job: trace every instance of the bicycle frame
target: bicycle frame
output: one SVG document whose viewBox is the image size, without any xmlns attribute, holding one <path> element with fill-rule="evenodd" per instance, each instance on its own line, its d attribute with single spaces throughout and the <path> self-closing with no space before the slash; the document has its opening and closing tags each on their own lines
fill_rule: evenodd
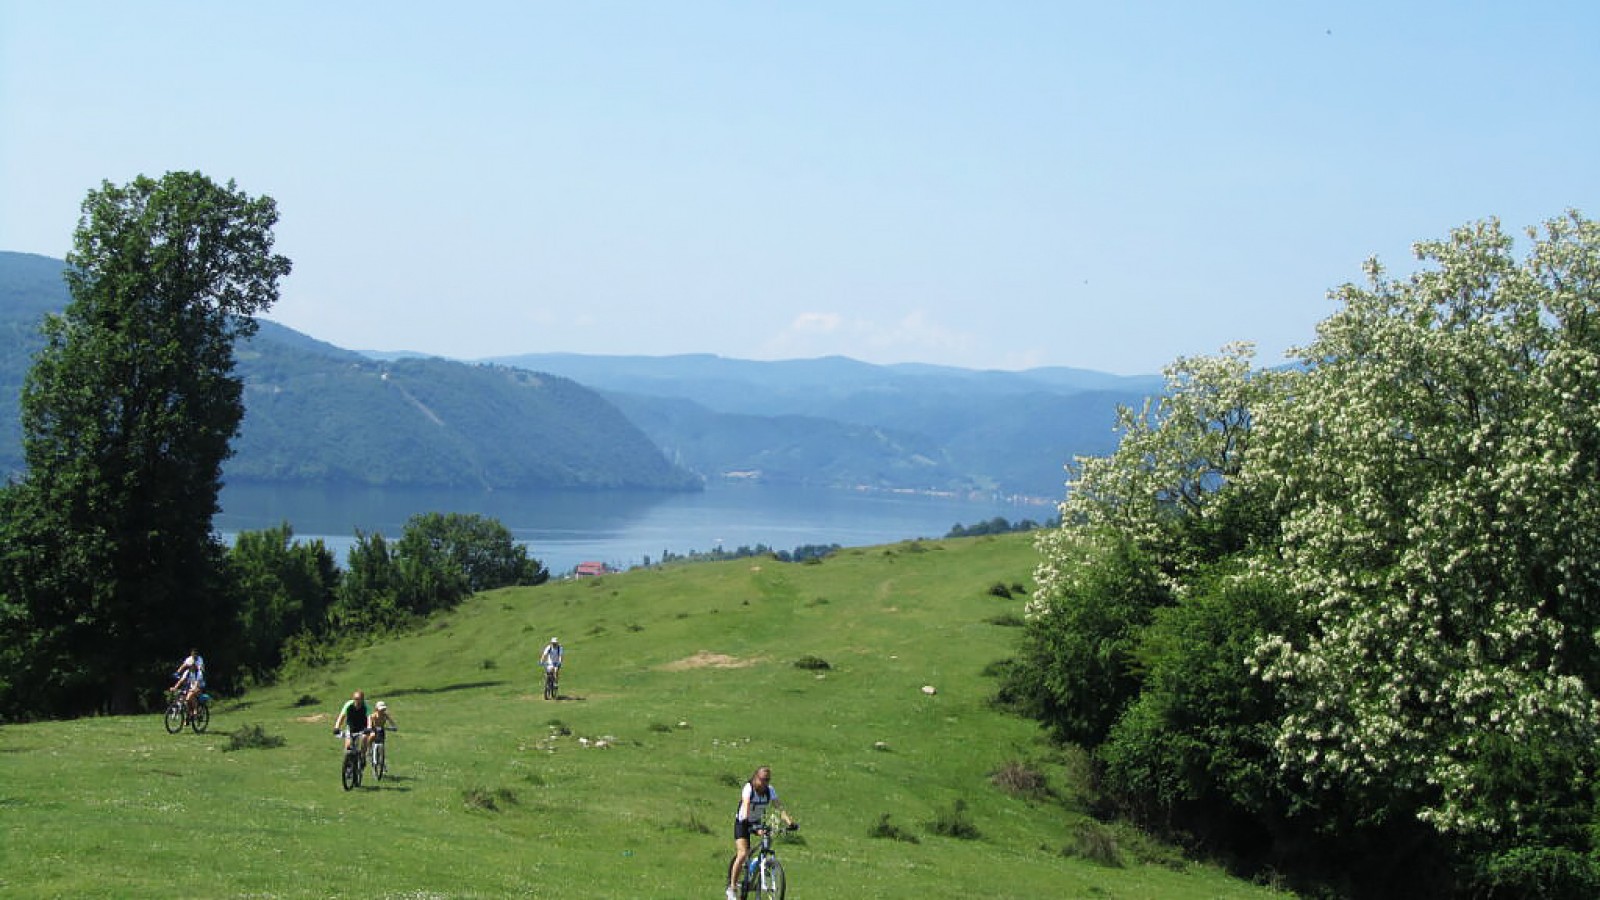
<svg viewBox="0 0 1600 900">
<path fill-rule="evenodd" d="M 754 830 L 761 838 L 756 847 L 752 849 L 741 878 L 739 894 L 741 898 L 757 897 L 764 898 L 783 898 L 786 888 L 786 878 L 773 845 L 773 827 L 762 827 Z"/>
</svg>

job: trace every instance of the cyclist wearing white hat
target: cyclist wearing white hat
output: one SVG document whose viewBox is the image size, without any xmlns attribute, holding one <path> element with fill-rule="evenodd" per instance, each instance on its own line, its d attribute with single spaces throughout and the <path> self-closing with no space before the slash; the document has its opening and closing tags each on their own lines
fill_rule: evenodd
<svg viewBox="0 0 1600 900">
<path fill-rule="evenodd" d="M 564 649 L 557 637 L 551 637 L 549 642 L 544 648 L 539 659 L 540 665 L 545 669 L 547 685 L 558 681 L 564 658 Z"/>
</svg>

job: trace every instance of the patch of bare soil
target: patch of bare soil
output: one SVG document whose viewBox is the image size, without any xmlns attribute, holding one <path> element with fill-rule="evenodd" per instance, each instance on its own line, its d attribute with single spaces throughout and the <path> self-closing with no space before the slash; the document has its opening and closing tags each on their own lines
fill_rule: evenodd
<svg viewBox="0 0 1600 900">
<path fill-rule="evenodd" d="M 680 671 L 704 668 L 742 668 L 756 665 L 757 659 L 741 659 L 724 654 L 716 654 L 705 651 L 701 651 L 691 656 L 665 664 L 659 668 L 669 671 Z"/>
</svg>

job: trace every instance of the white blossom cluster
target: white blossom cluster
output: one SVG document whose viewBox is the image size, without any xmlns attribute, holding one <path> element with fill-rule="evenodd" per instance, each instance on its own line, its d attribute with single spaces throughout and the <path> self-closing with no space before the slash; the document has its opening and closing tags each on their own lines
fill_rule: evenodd
<svg viewBox="0 0 1600 900">
<path fill-rule="evenodd" d="M 1272 484 L 1284 513 L 1281 558 L 1269 563 L 1316 622 L 1310 635 L 1266 638 L 1253 661 L 1260 676 L 1280 685 L 1289 706 L 1276 743 L 1286 765 L 1314 783 L 1380 785 L 1422 795 L 1421 817 L 1443 831 L 1496 832 L 1520 826 L 1529 789 L 1498 768 L 1508 745 L 1585 763 L 1549 776 L 1578 778 L 1591 767 L 1600 705 L 1584 674 L 1595 665 L 1600 573 L 1600 320 L 1600 229 L 1574 215 L 1550 224 L 1527 263 L 1519 266 L 1496 222 L 1459 230 L 1448 241 L 1419 245 L 1418 257 L 1438 267 L 1398 282 L 1369 264 L 1369 285 L 1336 292 L 1345 307 L 1320 326 L 1317 340 L 1302 353 L 1309 368 L 1293 399 L 1261 411 L 1245 478 Z"/>
<path fill-rule="evenodd" d="M 1217 359 L 1182 359 L 1167 370 L 1168 396 L 1118 417 L 1122 440 L 1114 456 L 1076 459 L 1060 527 L 1042 534 L 1033 615 L 1049 613 L 1050 598 L 1068 592 L 1106 535 L 1154 546 L 1172 515 L 1206 516 L 1226 490 L 1270 500 L 1280 530 L 1276 544 L 1252 555 L 1253 575 L 1283 586 L 1311 626 L 1301 633 L 1266 635 L 1245 665 L 1276 689 L 1283 707 L 1275 744 L 1284 772 L 1312 786 L 1398 792 L 1416 798 L 1414 813 L 1443 832 L 1501 833 L 1522 828 L 1544 797 L 1559 796 L 1595 773 L 1600 732 L 1600 328 L 1600 227 L 1571 212 L 1531 233 L 1532 251 L 1519 262 L 1512 241 L 1492 219 L 1415 248 L 1424 270 L 1398 281 L 1370 262 L 1365 286 L 1347 285 L 1333 293 L 1341 308 L 1322 323 L 1295 372 L 1251 372 L 1248 345 L 1231 346 Z M 1175 597 L 1183 598 L 1186 571 L 1167 571 Z M 1523 770 L 1505 763 L 1522 753 Z"/>
<path fill-rule="evenodd" d="M 1073 474 L 1060 510 L 1063 527 L 1044 532 L 1038 540 L 1043 561 L 1034 575 L 1040 587 L 1029 613 L 1037 614 L 1082 572 L 1102 534 L 1112 531 L 1148 548 L 1162 540 L 1162 522 L 1175 515 L 1205 515 L 1218 489 L 1239 473 L 1250 433 L 1250 408 L 1274 383 L 1267 373 L 1252 373 L 1253 345 L 1242 342 L 1227 346 L 1219 357 L 1182 358 L 1165 368 L 1166 392 L 1156 401 L 1147 401 L 1141 411 L 1119 406 L 1116 428 L 1122 435 L 1118 448 L 1111 457 L 1078 457 L 1068 469 Z M 1176 577 L 1166 586 L 1181 594 L 1184 582 Z"/>
</svg>

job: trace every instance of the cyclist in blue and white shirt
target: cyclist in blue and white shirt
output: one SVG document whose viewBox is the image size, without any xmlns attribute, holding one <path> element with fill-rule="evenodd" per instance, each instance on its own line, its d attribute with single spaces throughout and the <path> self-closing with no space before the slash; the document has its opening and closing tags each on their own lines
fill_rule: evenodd
<svg viewBox="0 0 1600 900">
<path fill-rule="evenodd" d="M 775 809 L 786 827 L 795 828 L 795 822 L 778 799 L 776 791 L 771 784 L 771 767 L 760 766 L 741 789 L 741 795 L 735 818 L 735 856 L 730 869 L 727 896 L 730 900 L 736 900 L 739 875 L 749 857 L 750 847 L 749 837 L 753 830 L 761 826 L 766 817 L 768 807 Z"/>
<path fill-rule="evenodd" d="M 176 681 L 171 690 L 179 693 L 183 696 L 187 709 L 192 713 L 195 708 L 197 701 L 205 686 L 204 660 L 197 648 L 192 648 L 189 655 L 181 662 L 175 674 Z"/>
<path fill-rule="evenodd" d="M 552 637 L 549 642 L 544 648 L 539 659 L 539 663 L 547 673 L 552 673 L 558 677 L 563 663 L 564 650 L 557 637 Z"/>
</svg>

